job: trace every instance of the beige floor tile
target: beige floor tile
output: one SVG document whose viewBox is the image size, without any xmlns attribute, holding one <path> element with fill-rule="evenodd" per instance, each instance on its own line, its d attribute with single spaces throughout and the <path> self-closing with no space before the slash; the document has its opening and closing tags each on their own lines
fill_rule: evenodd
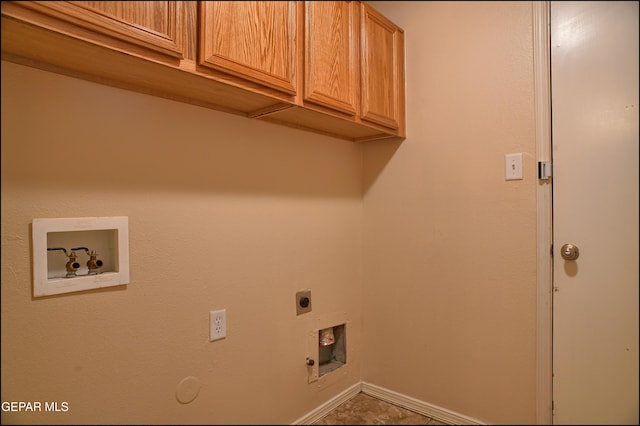
<svg viewBox="0 0 640 426">
<path fill-rule="evenodd" d="M 317 425 L 429 425 L 433 424 L 436 425 L 443 423 L 429 423 L 435 420 L 430 418 L 383 401 L 360 392 L 356 396 L 342 404 L 327 415 L 315 423 Z"/>
</svg>

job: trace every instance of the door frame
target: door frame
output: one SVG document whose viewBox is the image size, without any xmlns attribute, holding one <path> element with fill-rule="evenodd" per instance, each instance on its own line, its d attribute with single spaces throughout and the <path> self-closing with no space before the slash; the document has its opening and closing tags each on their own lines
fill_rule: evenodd
<svg viewBox="0 0 640 426">
<path fill-rule="evenodd" d="M 552 178 L 542 179 L 537 175 L 537 188 L 536 192 L 537 204 L 537 268 L 536 359 L 536 424 L 553 424 L 553 407 L 552 326 L 553 312 L 552 308 L 553 266 L 552 248 L 553 236 Z M 551 138 L 551 78 L 550 55 L 550 1 L 533 1 L 532 5 L 534 77 L 534 102 L 536 157 L 537 164 L 552 161 Z"/>
</svg>

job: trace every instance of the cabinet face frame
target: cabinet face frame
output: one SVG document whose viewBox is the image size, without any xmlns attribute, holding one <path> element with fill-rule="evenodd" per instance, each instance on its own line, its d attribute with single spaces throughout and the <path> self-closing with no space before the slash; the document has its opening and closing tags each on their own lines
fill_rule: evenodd
<svg viewBox="0 0 640 426">
<path fill-rule="evenodd" d="M 198 50 L 198 62 L 201 66 L 224 72 L 293 95 L 297 94 L 298 28 L 298 11 L 301 6 L 297 1 L 261 2 L 210 1 L 201 1 L 199 5 L 200 24 Z"/>
<path fill-rule="evenodd" d="M 360 80 L 359 69 L 359 3 L 354 1 L 309 1 L 305 3 L 304 28 L 304 76 L 304 101 L 321 105 L 353 116 L 359 112 Z"/>
<path fill-rule="evenodd" d="M 308 60 L 305 33 L 310 34 L 310 26 L 305 20 L 306 3 L 314 4 L 319 2 L 224 2 L 151 1 L 147 2 L 5 1 L 2 5 L 2 56 L 4 60 L 98 83 L 205 107 L 356 142 L 406 137 L 404 117 L 404 51 L 403 32 L 390 22 L 382 34 L 393 32 L 393 47 L 382 56 L 390 59 L 395 75 L 386 76 L 366 67 L 376 58 L 369 51 L 378 49 L 366 33 L 366 6 L 375 31 L 385 27 L 372 18 L 376 11 L 360 1 L 330 1 L 321 3 L 334 4 L 323 12 L 328 16 L 349 18 L 348 31 L 344 22 L 320 22 L 322 30 L 313 36 L 315 45 L 322 47 L 322 34 L 333 26 L 351 35 L 324 43 L 338 47 L 334 57 L 343 59 L 332 73 L 318 76 L 308 73 L 313 60 Z M 286 4 L 282 28 L 286 30 L 287 61 L 283 61 L 287 81 L 269 74 L 237 74 L 235 68 L 223 68 L 201 65 L 205 5 L 220 5 L 224 8 L 239 3 Z M 377 86 L 396 89 L 384 99 L 396 107 L 393 120 L 371 93 Z M 344 80 L 344 72 L 349 54 L 353 71 Z M 355 84 L 353 92 L 340 88 Z"/>
<path fill-rule="evenodd" d="M 116 2 L 26 1 L 9 3 L 7 8 L 3 7 L 3 14 L 11 15 L 11 10 L 17 10 L 21 8 L 27 12 L 37 12 L 36 23 L 59 32 L 92 42 L 102 44 L 109 45 L 109 41 L 92 39 L 89 33 L 77 31 L 75 29 L 85 29 L 113 39 L 179 59 L 184 57 L 185 34 L 186 28 L 185 21 L 186 17 L 184 1 L 146 2 L 130 2 L 141 6 L 148 5 L 161 13 L 153 13 L 154 17 L 159 15 L 163 17 L 164 21 L 165 32 L 161 32 L 137 22 L 133 19 L 129 20 L 93 7 L 92 2 L 103 5 L 123 3 Z M 56 19 L 70 25 L 62 26 L 42 20 L 42 16 Z M 18 19 L 25 19 L 21 12 L 17 12 L 21 15 Z M 145 18 L 134 14 L 133 18 Z M 120 47 L 118 50 L 127 50 Z"/>
<path fill-rule="evenodd" d="M 404 109 L 404 32 L 382 15 L 366 4 L 361 3 L 361 70 L 362 74 L 361 95 L 361 119 L 397 130 L 403 133 Z"/>
</svg>

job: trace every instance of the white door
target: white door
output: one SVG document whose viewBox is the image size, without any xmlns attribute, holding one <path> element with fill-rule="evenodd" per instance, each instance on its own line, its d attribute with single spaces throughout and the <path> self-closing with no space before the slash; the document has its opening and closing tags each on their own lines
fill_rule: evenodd
<svg viewBox="0 0 640 426">
<path fill-rule="evenodd" d="M 638 2 L 555 2 L 551 1 L 551 91 L 552 113 L 554 286 L 553 299 L 553 395 L 555 424 L 638 424 L 639 378 L 638 336 L 639 324 L 638 175 L 638 79 Z M 560 253 L 564 244 L 574 244 L 580 251 L 576 260 L 564 260 Z"/>
</svg>

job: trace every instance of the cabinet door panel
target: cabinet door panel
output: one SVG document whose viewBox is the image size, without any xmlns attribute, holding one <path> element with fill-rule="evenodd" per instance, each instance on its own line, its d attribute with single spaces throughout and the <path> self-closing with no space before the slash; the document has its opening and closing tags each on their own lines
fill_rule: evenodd
<svg viewBox="0 0 640 426">
<path fill-rule="evenodd" d="M 200 3 L 201 19 L 199 63 L 203 66 L 244 78 L 292 94 L 296 94 L 297 28 L 297 1 L 278 1 L 274 2 L 256 1 L 205 1 Z"/>
<path fill-rule="evenodd" d="M 177 58 L 183 58 L 184 34 L 184 3 L 179 1 L 42 1 L 16 2 L 21 7 L 39 12 L 43 14 L 71 24 L 77 28 L 87 29 L 106 36 Z M 71 26 L 61 32 L 63 32 L 95 42 L 89 34 L 75 31 Z"/>
<path fill-rule="evenodd" d="M 343 112 L 355 115 L 357 111 L 357 103 L 359 78 L 358 35 L 357 29 L 358 22 L 357 18 L 359 11 L 357 2 L 331 1 L 311 1 L 305 3 L 305 77 L 304 100 L 318 104 Z"/>
<path fill-rule="evenodd" d="M 361 118 L 365 120 L 395 129 L 399 129 L 401 117 L 401 111 L 404 107 L 403 102 L 403 35 L 400 29 L 379 13 L 363 3 L 362 8 L 362 54 L 361 58 L 362 66 L 362 107 Z"/>
</svg>

